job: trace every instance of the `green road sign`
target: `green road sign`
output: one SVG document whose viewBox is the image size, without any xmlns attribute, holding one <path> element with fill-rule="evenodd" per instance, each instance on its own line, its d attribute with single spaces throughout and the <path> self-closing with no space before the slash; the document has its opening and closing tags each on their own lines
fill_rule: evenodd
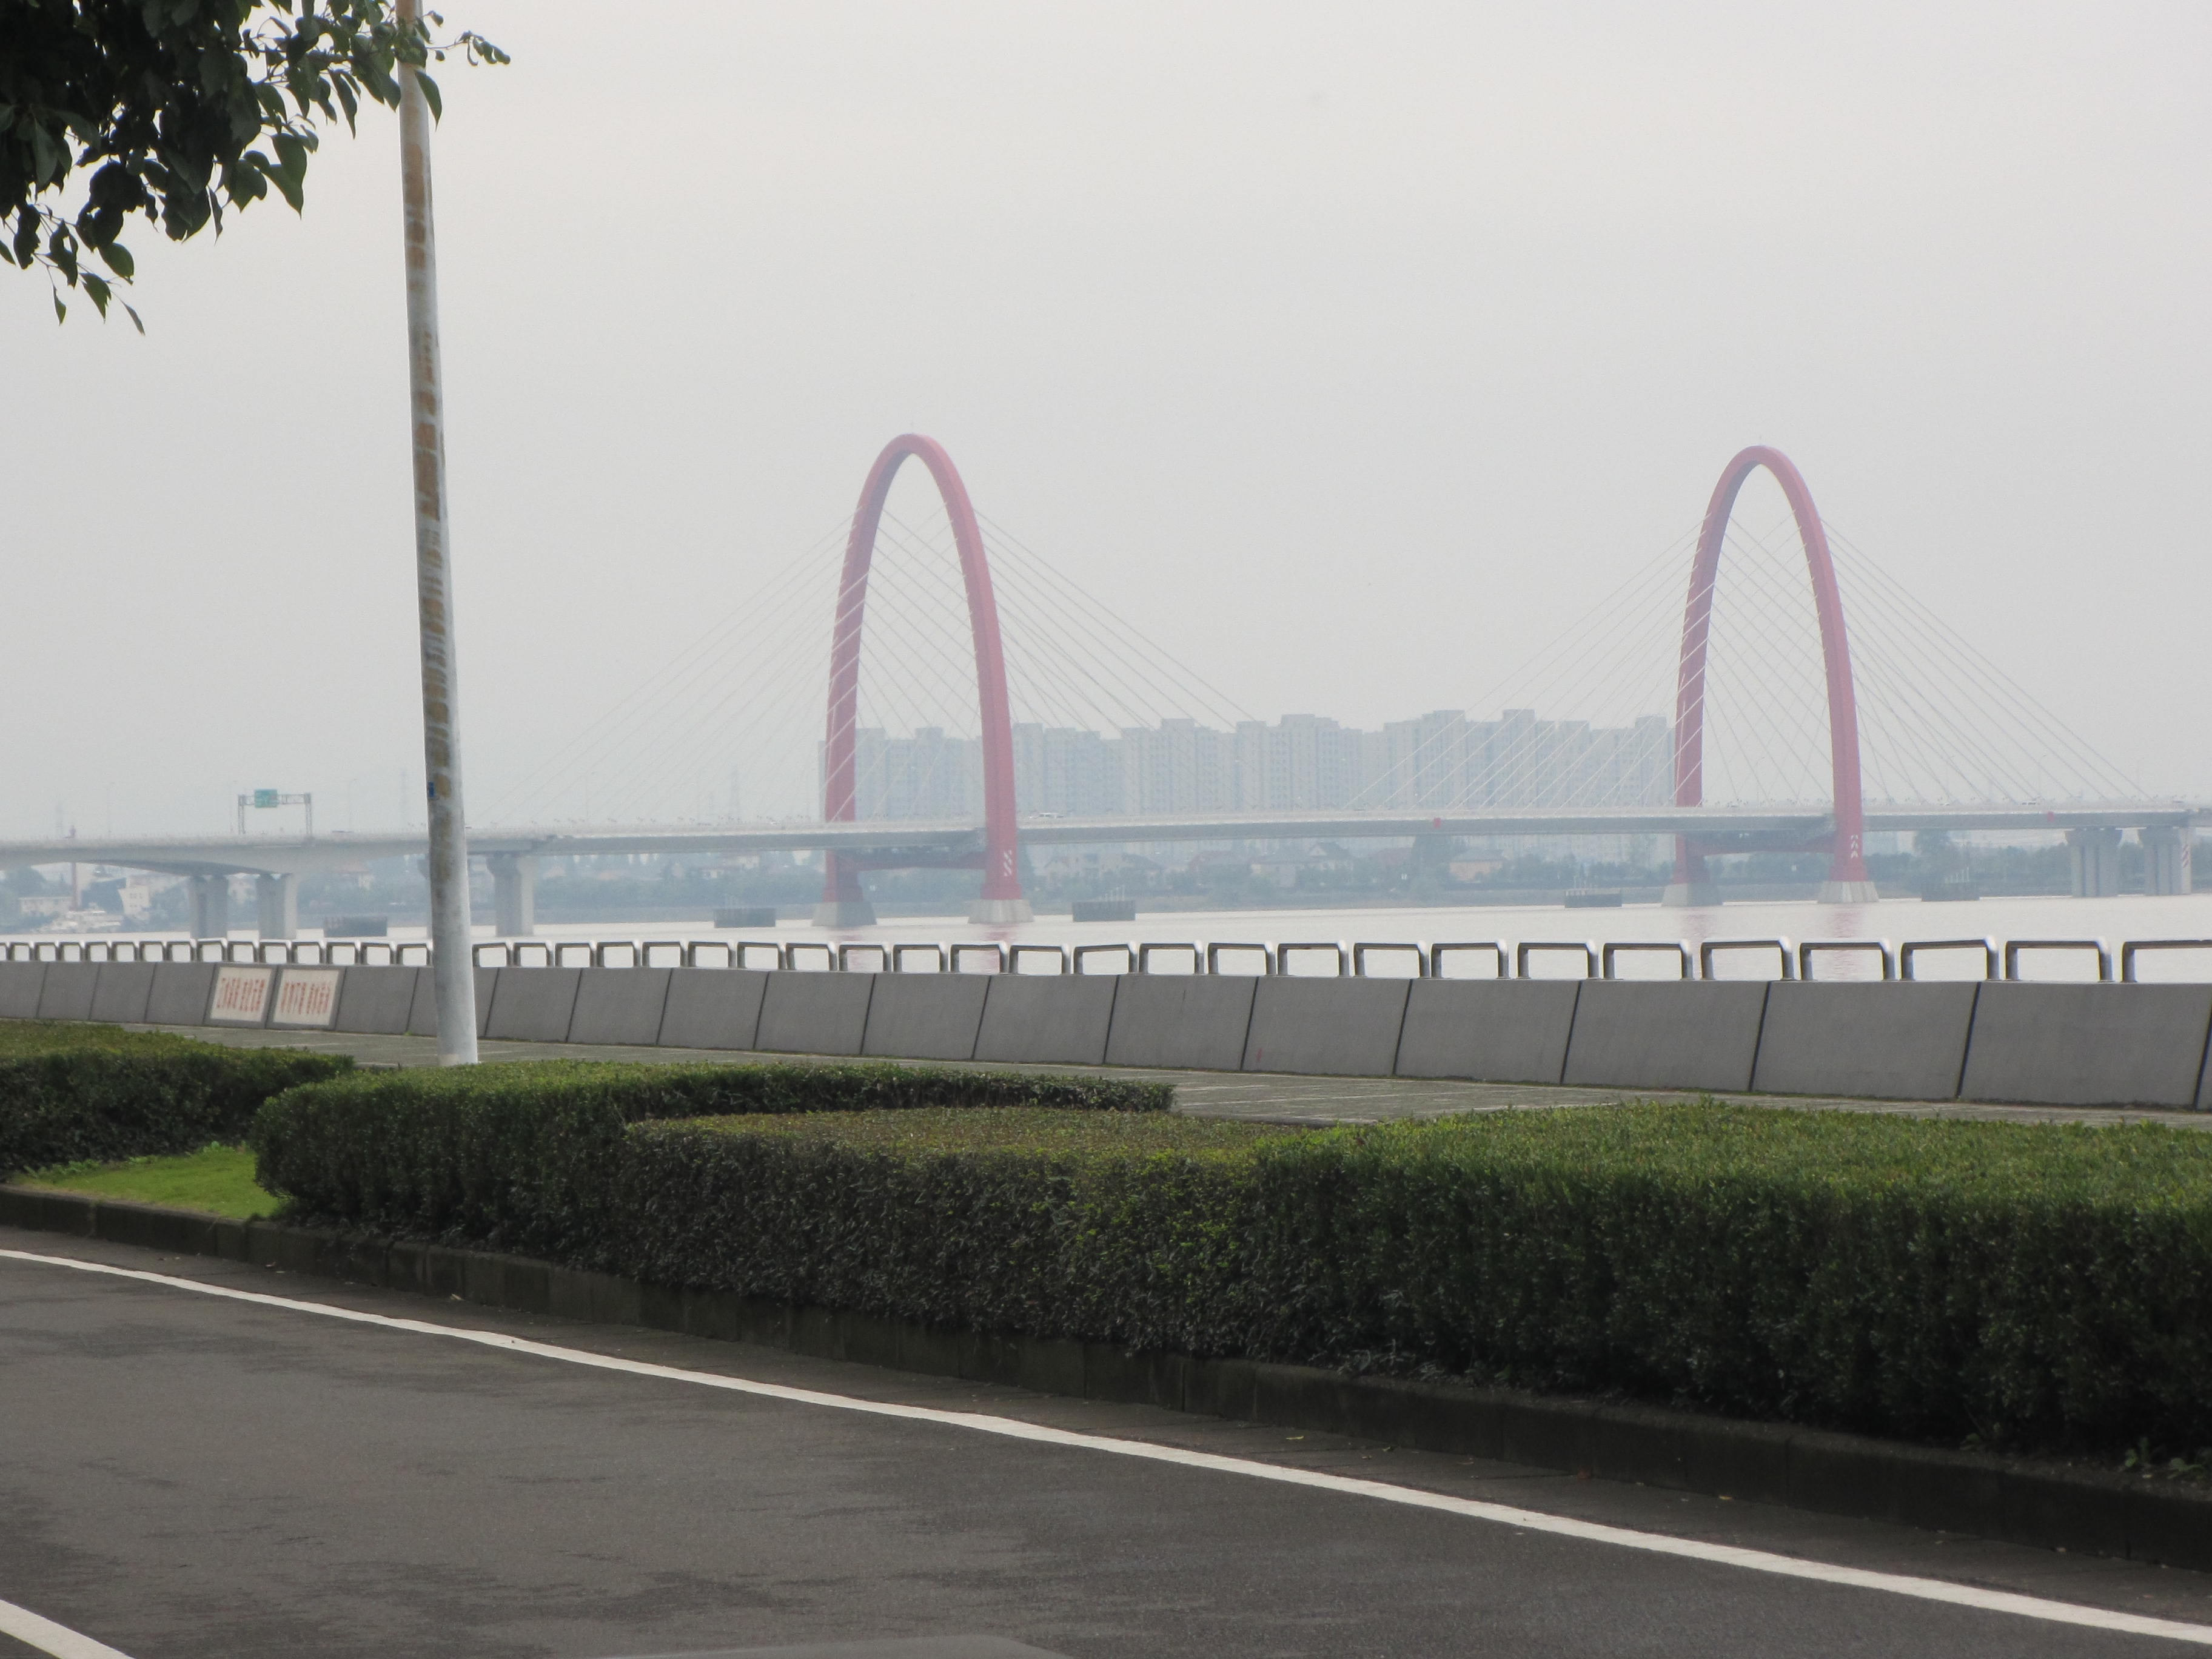
<svg viewBox="0 0 2212 1659">
<path fill-rule="evenodd" d="M 257 808 L 274 808 L 279 805 L 279 791 L 273 789 L 256 789 L 253 793 L 253 805 Z"/>
</svg>

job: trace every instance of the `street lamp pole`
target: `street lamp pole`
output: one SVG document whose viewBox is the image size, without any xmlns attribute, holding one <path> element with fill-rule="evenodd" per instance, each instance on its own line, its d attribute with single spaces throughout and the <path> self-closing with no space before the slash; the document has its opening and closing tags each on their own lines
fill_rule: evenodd
<svg viewBox="0 0 2212 1659">
<path fill-rule="evenodd" d="M 415 69 L 403 64 L 399 70 L 411 434 L 426 777 L 432 958 L 440 1061 L 446 1065 L 474 1064 L 478 1059 L 469 886 L 469 860 L 462 794 L 452 580 L 447 554 L 447 490 L 428 107 Z M 419 0 L 398 0 L 398 16 L 407 26 L 419 19 Z"/>
</svg>

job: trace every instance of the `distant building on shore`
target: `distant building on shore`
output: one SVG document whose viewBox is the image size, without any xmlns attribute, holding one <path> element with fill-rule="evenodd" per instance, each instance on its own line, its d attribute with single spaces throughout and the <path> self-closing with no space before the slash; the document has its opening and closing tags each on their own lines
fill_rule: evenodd
<svg viewBox="0 0 2212 1659">
<path fill-rule="evenodd" d="M 1181 718 L 1112 733 L 1024 722 L 1012 727 L 1017 805 L 1021 815 L 1073 817 L 1240 811 L 1363 810 L 1450 811 L 1489 806 L 1584 807 L 1664 805 L 1673 795 L 1670 724 L 1656 714 L 1611 728 L 1577 720 L 1540 720 L 1531 709 L 1506 709 L 1494 720 L 1471 720 L 1462 710 L 1440 710 L 1364 732 L 1312 714 L 1287 714 L 1277 722 L 1244 721 L 1228 732 Z M 928 726 L 899 738 L 878 726 L 855 732 L 855 807 L 859 818 L 942 820 L 980 817 L 983 809 L 981 742 Z"/>
</svg>

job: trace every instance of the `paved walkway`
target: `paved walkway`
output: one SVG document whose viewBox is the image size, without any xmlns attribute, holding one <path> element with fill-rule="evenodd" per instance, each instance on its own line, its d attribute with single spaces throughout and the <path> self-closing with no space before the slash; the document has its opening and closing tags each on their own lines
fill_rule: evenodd
<svg viewBox="0 0 2212 1659">
<path fill-rule="evenodd" d="M 1643 1091 L 1401 1079 L 1345 1078 L 1077 1066 L 994 1066 L 974 1069 L 1022 1070 L 1159 1080 L 1176 1085 L 1176 1110 L 1196 1115 L 1309 1125 L 1364 1123 L 1482 1111 L 1613 1103 L 1626 1099 L 1686 1100 L 1700 1097 L 1693 1091 Z M 1720 1096 L 1723 1099 L 1790 1109 L 1857 1111 L 1992 1121 L 2103 1123 L 2155 1121 L 2188 1128 L 2212 1129 L 2212 1113 L 1990 1105 L 1960 1102 L 1903 1102 L 1747 1094 Z M 281 1047 L 349 1054 L 365 1064 L 404 1066 L 434 1065 L 437 1057 L 434 1038 L 218 1028 L 136 1026 L 137 1030 L 161 1030 L 234 1046 Z M 823 1057 L 710 1049 L 485 1041 L 479 1047 L 484 1061 L 560 1059 L 652 1063 L 700 1062 L 736 1064 L 811 1060 L 836 1063 Z"/>
</svg>

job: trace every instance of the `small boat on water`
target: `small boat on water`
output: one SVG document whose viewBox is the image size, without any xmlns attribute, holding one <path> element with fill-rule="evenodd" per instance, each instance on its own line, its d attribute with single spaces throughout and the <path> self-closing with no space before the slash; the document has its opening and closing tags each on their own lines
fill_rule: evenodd
<svg viewBox="0 0 2212 1659">
<path fill-rule="evenodd" d="M 63 933 L 67 934 L 118 931 L 125 926 L 125 918 L 118 914 L 95 908 L 60 912 L 35 931 L 42 934 Z"/>
<path fill-rule="evenodd" d="M 1569 889 L 1563 896 L 1565 908 L 1620 908 L 1623 903 L 1623 892 L 1620 890 L 1601 890 L 1587 888 Z"/>
<path fill-rule="evenodd" d="M 1982 896 L 1979 886 L 1970 879 L 1962 878 L 1932 881 L 1923 887 L 1921 896 L 1923 902 L 1954 902 L 1978 900 Z"/>
</svg>

